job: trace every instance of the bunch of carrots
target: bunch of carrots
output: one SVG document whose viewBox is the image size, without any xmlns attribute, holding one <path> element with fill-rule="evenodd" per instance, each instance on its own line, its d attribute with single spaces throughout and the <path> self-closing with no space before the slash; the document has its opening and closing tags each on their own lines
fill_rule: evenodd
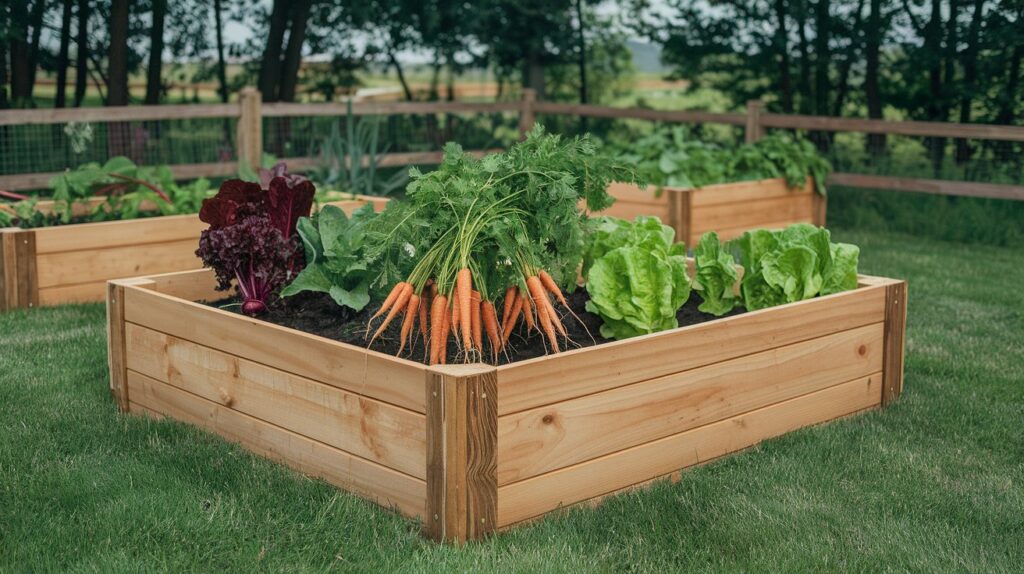
<svg viewBox="0 0 1024 574">
<path fill-rule="evenodd" d="M 459 226 L 444 233 L 418 263 L 406 280 L 397 283 L 367 324 L 367 335 L 378 317 L 385 315 L 370 340 L 370 345 L 403 312 L 398 355 L 403 351 L 418 319 L 420 335 L 429 343 L 429 364 L 447 363 L 447 342 L 453 334 L 465 361 L 484 356 L 484 334 L 490 344 L 492 360 L 496 361 L 498 354 L 504 350 L 521 316 L 530 330 L 536 330 L 545 337 L 554 353 L 559 351 L 558 334 L 569 340 L 567 331 L 554 306 L 553 299 L 572 313 L 562 292 L 549 273 L 528 262 L 528 256 L 521 252 L 516 255 L 515 282 L 504 291 L 502 319 L 498 320 L 494 299 L 489 292 L 473 254 L 489 247 L 483 233 L 488 224 L 496 219 L 514 216 L 519 210 L 502 206 L 505 201 L 467 210 Z"/>
<path fill-rule="evenodd" d="M 456 344 L 462 349 L 465 362 L 484 355 L 484 334 L 490 346 L 492 360 L 496 361 L 498 354 L 504 350 L 511 334 L 522 316 L 528 329 L 537 331 L 545 337 L 554 353 L 559 351 L 558 335 L 569 337 L 552 299 L 572 313 L 562 292 L 550 275 L 542 269 L 525 277 L 526 290 L 522 290 L 517 286 L 510 286 L 504 294 L 502 319 L 498 320 L 495 303 L 473 288 L 473 275 L 470 267 L 462 267 L 457 273 L 449 291 L 438 290 L 439 282 L 431 278 L 419 284 L 409 280 L 397 283 L 381 306 L 370 319 L 369 331 L 373 321 L 387 313 L 374 332 L 371 344 L 400 314 L 404 314 L 401 324 L 398 355 L 402 353 L 418 322 L 419 335 L 429 342 L 429 364 L 447 364 L 448 339 L 454 334 Z"/>
</svg>

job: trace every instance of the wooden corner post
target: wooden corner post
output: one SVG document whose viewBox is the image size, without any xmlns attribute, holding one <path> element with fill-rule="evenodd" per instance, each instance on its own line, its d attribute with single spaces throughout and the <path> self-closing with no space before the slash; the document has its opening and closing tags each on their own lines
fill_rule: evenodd
<svg viewBox="0 0 1024 574">
<path fill-rule="evenodd" d="M 497 380 L 495 367 L 480 364 L 431 367 L 428 371 L 426 389 L 427 498 L 424 534 L 433 540 L 460 543 L 481 538 L 496 530 L 497 508 L 496 448 L 497 434 Z"/>
<path fill-rule="evenodd" d="M 152 285 L 153 281 L 145 278 L 108 280 L 106 301 L 109 380 L 111 393 L 120 411 L 129 412 L 129 402 L 127 380 L 127 370 L 125 316 L 125 287 Z"/>
<path fill-rule="evenodd" d="M 38 290 L 35 231 L 16 228 L 2 228 L 0 232 L 0 311 L 38 306 Z"/>
<path fill-rule="evenodd" d="M 692 227 L 691 206 L 693 195 L 690 190 L 685 190 L 666 188 L 663 192 L 667 194 L 669 219 L 668 223 L 675 231 L 675 241 L 685 243 L 687 248 L 694 248 L 696 245 L 691 245 L 690 236 Z"/>
<path fill-rule="evenodd" d="M 535 112 L 534 105 L 536 101 L 536 91 L 531 88 L 523 88 L 521 98 L 519 120 L 518 126 L 521 140 L 526 138 L 527 133 L 533 129 L 535 122 Z"/>
<path fill-rule="evenodd" d="M 898 281 L 886 285 L 884 337 L 883 370 L 883 379 L 881 405 L 885 406 L 897 399 L 902 392 L 903 384 L 907 306 L 907 283 L 903 281 Z"/>
<path fill-rule="evenodd" d="M 239 92 L 239 102 L 240 114 L 237 126 L 237 136 L 236 149 L 240 168 L 246 165 L 254 170 L 261 167 L 263 147 L 262 142 L 262 127 L 261 94 L 256 88 L 246 87 Z"/>
<path fill-rule="evenodd" d="M 764 103 L 760 100 L 749 100 L 747 103 L 747 109 L 745 129 L 745 142 L 749 144 L 757 141 L 763 137 L 763 128 L 761 124 L 761 116 L 764 110 Z"/>
</svg>

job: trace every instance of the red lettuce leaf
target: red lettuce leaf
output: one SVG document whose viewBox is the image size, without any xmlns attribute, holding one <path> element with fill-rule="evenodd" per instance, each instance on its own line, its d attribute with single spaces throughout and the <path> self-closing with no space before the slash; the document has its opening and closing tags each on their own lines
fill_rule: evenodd
<svg viewBox="0 0 1024 574">
<path fill-rule="evenodd" d="M 265 208 L 266 196 L 258 184 L 246 182 L 239 180 L 228 180 L 222 184 L 218 192 L 214 197 L 203 200 L 199 215 L 201 221 L 209 224 L 211 228 L 218 229 L 232 225 L 241 217 L 262 212 Z"/>
<path fill-rule="evenodd" d="M 297 221 L 301 217 L 309 217 L 315 194 L 315 187 L 308 179 L 292 184 L 286 177 L 276 177 L 271 180 L 267 194 L 267 213 L 272 224 L 281 232 L 284 237 L 290 237 L 295 234 Z"/>
</svg>

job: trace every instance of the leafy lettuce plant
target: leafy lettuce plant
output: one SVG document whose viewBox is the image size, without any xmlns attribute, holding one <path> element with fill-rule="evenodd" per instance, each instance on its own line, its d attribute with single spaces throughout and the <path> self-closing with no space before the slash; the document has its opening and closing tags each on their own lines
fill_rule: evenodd
<svg viewBox="0 0 1024 574">
<path fill-rule="evenodd" d="M 587 289 L 591 297 L 585 308 L 603 318 L 600 334 L 607 338 L 621 339 L 678 327 L 676 314 L 689 297 L 691 287 L 686 271 L 685 246 L 681 243 L 673 243 L 674 235 L 672 228 L 661 224 L 657 218 L 640 216 L 631 222 L 609 217 L 599 218 L 591 235 L 585 259 Z"/>
<path fill-rule="evenodd" d="M 695 250 L 695 277 L 694 288 L 699 291 L 703 301 L 698 307 L 700 311 L 718 316 L 724 315 L 735 309 L 740 302 L 734 291 L 738 278 L 735 259 L 729 251 L 723 247 L 716 232 L 706 232 L 701 238 Z"/>
<path fill-rule="evenodd" d="M 281 292 L 282 297 L 292 296 L 305 291 L 328 293 L 337 304 L 360 312 L 370 301 L 369 287 L 370 275 L 365 257 L 366 238 L 366 225 L 375 215 L 373 204 L 368 204 L 358 210 L 349 218 L 342 209 L 332 205 L 324 206 L 313 218 L 299 218 L 297 229 L 303 245 L 306 266 Z"/>
<path fill-rule="evenodd" d="M 272 179 L 267 190 L 263 190 L 259 184 L 233 180 L 226 181 L 215 196 L 204 201 L 200 213 L 200 219 L 211 226 L 202 232 L 197 253 L 206 266 L 215 270 L 219 290 L 227 290 L 234 281 L 243 299 L 242 312 L 253 316 L 266 311 L 270 297 L 302 269 L 303 251 L 295 232 L 298 219 L 310 215 L 315 189 L 308 180 L 290 183 L 287 177 L 279 176 Z"/>
<path fill-rule="evenodd" d="M 744 269 L 741 291 L 747 310 L 756 310 L 856 288 L 859 248 L 853 245 L 831 242 L 829 230 L 808 224 L 794 224 L 780 231 L 760 230 L 749 231 L 735 241 L 739 249 Z"/>
</svg>

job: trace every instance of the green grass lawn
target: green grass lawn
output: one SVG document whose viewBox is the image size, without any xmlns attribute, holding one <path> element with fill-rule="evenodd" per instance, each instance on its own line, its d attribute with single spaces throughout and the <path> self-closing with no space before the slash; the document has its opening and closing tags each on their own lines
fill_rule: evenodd
<svg viewBox="0 0 1024 574">
<path fill-rule="evenodd" d="M 308 479 L 192 427 L 117 414 L 106 387 L 104 311 L 99 304 L 0 314 L 0 571 L 352 571 L 781 571 L 1019 571 L 1024 563 L 1024 254 L 1018 249 L 963 245 L 888 233 L 840 231 L 837 237 L 862 245 L 862 271 L 909 279 L 910 299 L 905 394 L 891 408 L 794 433 L 683 474 L 683 480 L 619 496 L 595 509 L 577 509 L 460 549 L 421 541 L 416 524 L 317 481 Z"/>
</svg>

